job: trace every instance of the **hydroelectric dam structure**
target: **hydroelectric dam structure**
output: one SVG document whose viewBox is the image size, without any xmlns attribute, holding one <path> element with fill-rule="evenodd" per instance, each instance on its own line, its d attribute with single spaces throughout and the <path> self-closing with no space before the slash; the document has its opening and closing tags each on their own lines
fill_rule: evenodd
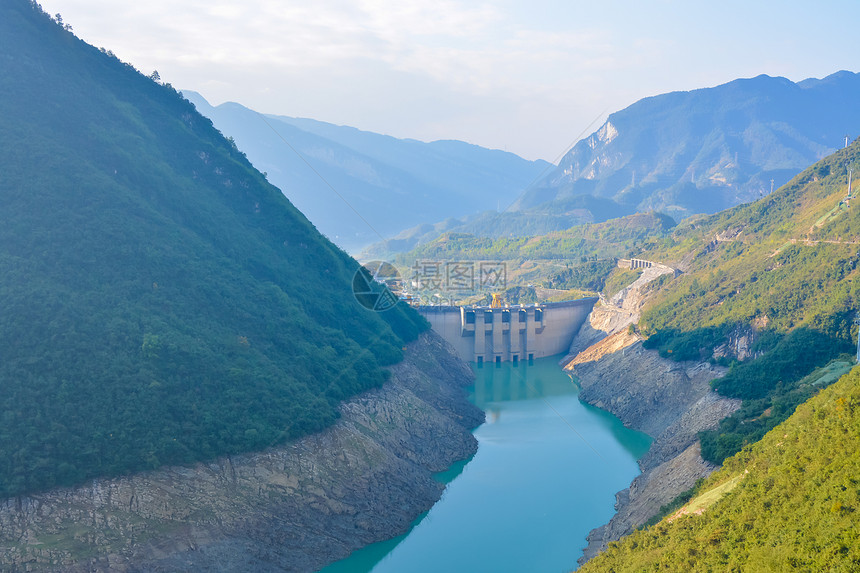
<svg viewBox="0 0 860 573">
<path fill-rule="evenodd" d="M 433 329 L 455 348 L 462 359 L 479 363 L 498 363 L 510 361 L 516 364 L 522 360 L 529 360 L 566 353 L 572 342 L 598 298 L 591 297 L 569 301 L 498 307 L 480 306 L 418 306 L 417 310 L 429 321 Z"/>
</svg>

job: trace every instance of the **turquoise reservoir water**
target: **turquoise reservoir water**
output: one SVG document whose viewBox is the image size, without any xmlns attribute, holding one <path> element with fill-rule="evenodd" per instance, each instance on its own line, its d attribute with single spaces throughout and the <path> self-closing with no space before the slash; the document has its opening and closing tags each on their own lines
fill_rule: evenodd
<svg viewBox="0 0 860 573">
<path fill-rule="evenodd" d="M 628 486 L 639 472 L 636 460 L 647 451 L 651 440 L 647 435 L 627 429 L 613 415 L 578 401 L 578 386 L 558 366 L 558 357 L 536 360 L 533 365 L 507 363 L 474 367 L 477 377 L 471 399 L 487 413 L 487 422 L 473 432 L 480 443 L 476 455 L 436 477 L 448 484 L 440 502 L 418 520 L 409 534 L 356 551 L 348 558 L 323 569 L 323 573 L 345 573 L 534 572 L 558 573 L 575 569 L 588 532 L 612 518 L 615 492 Z"/>
</svg>

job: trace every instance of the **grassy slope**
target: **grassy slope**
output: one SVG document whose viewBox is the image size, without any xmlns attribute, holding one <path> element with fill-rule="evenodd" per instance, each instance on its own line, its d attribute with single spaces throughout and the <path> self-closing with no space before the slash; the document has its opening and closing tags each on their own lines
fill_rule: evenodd
<svg viewBox="0 0 860 573">
<path fill-rule="evenodd" d="M 643 329 L 650 332 L 671 329 L 681 333 L 711 326 L 747 324 L 756 319 L 774 329 L 784 331 L 800 326 L 822 326 L 827 317 L 858 306 L 857 253 L 860 246 L 860 211 L 856 202 L 848 209 L 839 209 L 837 215 L 822 221 L 822 217 L 834 210 L 847 191 L 846 165 L 860 165 L 860 141 L 836 153 L 806 170 L 784 187 L 766 198 L 678 228 L 671 244 L 642 255 L 670 261 L 681 259 L 689 253 L 698 253 L 687 272 L 671 283 L 643 316 Z M 721 235 L 721 240 L 705 248 L 716 235 Z M 709 349 L 703 346 L 700 350 L 707 354 Z"/>
<path fill-rule="evenodd" d="M 856 368 L 837 382 L 804 404 L 786 421 L 771 431 L 761 441 L 726 460 L 723 468 L 710 477 L 700 490 L 702 494 L 690 502 L 690 515 L 664 521 L 649 529 L 635 532 L 620 542 L 612 543 L 606 551 L 582 568 L 582 572 L 707 571 L 857 571 L 860 567 L 860 534 L 856 527 L 856 514 L 860 506 L 860 370 Z M 722 486 L 727 490 L 716 496 Z M 733 488 L 724 486 L 736 481 Z"/>
<path fill-rule="evenodd" d="M 158 85 L 110 55 L 80 41 L 24 0 L 7 0 L 0 7 L 0 285 L 0 496 L 77 483 L 92 476 L 126 472 L 260 448 L 324 427 L 335 419 L 339 400 L 385 381 L 383 366 L 399 360 L 403 341 L 414 338 L 426 323 L 404 308 L 381 315 L 364 310 L 353 298 L 350 285 L 358 264 L 324 238 L 231 144 L 170 87 Z"/>
</svg>

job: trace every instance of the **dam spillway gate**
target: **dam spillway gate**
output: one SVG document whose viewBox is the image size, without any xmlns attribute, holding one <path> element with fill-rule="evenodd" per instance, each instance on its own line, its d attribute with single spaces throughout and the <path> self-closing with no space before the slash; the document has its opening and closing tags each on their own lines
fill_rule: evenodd
<svg viewBox="0 0 860 573">
<path fill-rule="evenodd" d="M 528 360 L 561 354 L 567 351 L 598 298 L 590 297 L 571 301 L 525 305 L 513 305 L 497 308 L 486 306 L 420 306 L 416 309 L 429 321 L 433 329 L 455 348 L 462 359 L 480 364 L 486 363 Z"/>
</svg>

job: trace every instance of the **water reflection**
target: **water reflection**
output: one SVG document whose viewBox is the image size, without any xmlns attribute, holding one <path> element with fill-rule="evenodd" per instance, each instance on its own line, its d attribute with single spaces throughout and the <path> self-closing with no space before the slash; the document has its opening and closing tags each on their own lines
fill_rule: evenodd
<svg viewBox="0 0 860 573">
<path fill-rule="evenodd" d="M 554 363 L 554 359 L 539 359 L 536 364 L 529 365 L 525 363 L 515 366 L 510 363 L 503 363 L 493 368 L 475 368 L 476 378 L 471 397 L 472 401 L 480 407 L 485 409 L 494 402 L 502 402 L 541 399 L 556 396 L 570 396 L 579 394 L 578 388 L 571 378 Z"/>
<path fill-rule="evenodd" d="M 468 463 L 459 464 L 437 478 L 449 483 L 443 497 L 406 536 L 360 550 L 347 559 L 325 569 L 323 573 L 380 573 L 458 571 L 572 571 L 589 531 L 612 517 L 615 492 L 626 487 L 638 472 L 635 460 L 646 452 L 651 440 L 645 435 L 626 429 L 614 416 L 578 401 L 578 385 L 558 367 L 557 358 L 540 359 L 528 364 L 475 367 L 476 380 L 470 395 L 473 401 L 487 412 L 487 422 L 473 432 L 479 442 L 478 454 Z"/>
</svg>

